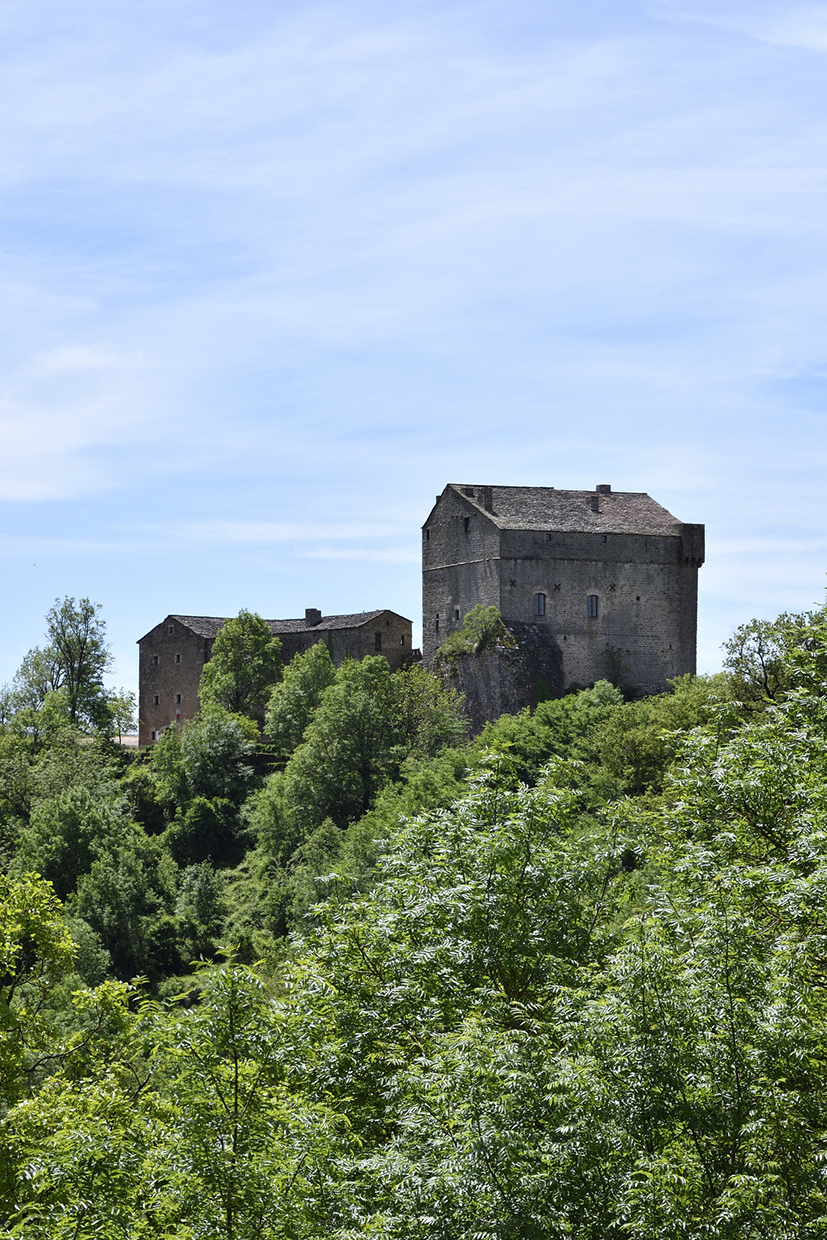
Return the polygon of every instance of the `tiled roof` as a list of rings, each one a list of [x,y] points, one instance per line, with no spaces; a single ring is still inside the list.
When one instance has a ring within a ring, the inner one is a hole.
[[[195,616],[173,615],[169,618],[177,621],[198,635],[205,638],[214,638],[225,622],[226,618]]]
[[[384,614],[386,608],[368,612],[325,616],[317,623],[311,623],[305,617],[293,619],[273,619],[265,621],[273,634],[349,629],[359,627]],[[179,622],[199,636],[214,639],[227,618],[173,615],[170,618]]]
[[[448,484],[481,510],[500,528],[518,530],[540,530],[552,532],[603,532],[654,535],[679,535],[681,522],[645,493],[636,493],[557,490],[550,487],[508,487],[461,484]],[[490,492],[490,509],[485,508],[486,492]],[[597,497],[599,511],[594,511],[591,504]]]
[[[323,616],[318,623],[309,623],[306,618],[279,620],[267,620],[273,634],[322,630],[326,631],[359,627],[364,624],[383,614],[385,609],[375,611],[350,614]]]

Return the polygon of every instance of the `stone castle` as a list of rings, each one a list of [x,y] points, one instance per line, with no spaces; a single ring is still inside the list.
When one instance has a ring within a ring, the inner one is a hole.
[[[439,647],[476,604],[496,607],[516,642],[516,649],[495,648],[476,658],[465,657],[456,670],[457,687],[465,693],[473,725],[605,678],[634,695],[663,692],[670,678],[696,671],[697,573],[704,560],[704,525],[682,523],[645,493],[613,492],[609,485],[598,485],[593,492],[560,490],[549,487],[508,487],[450,484],[441,492],[422,529],[423,660],[431,668]],[[151,744],[170,723],[181,722],[197,713],[200,675],[224,618],[170,615],[139,641],[139,745]],[[325,640],[337,666],[346,658],[381,653],[395,670],[420,655],[411,649],[412,622],[390,610],[326,616],[308,608],[303,619],[266,621],[282,643],[285,659]]]
[[[559,490],[549,487],[508,487],[449,484],[440,494],[422,529],[423,587],[423,659],[431,666],[437,650],[475,604],[496,607],[516,640],[518,652],[495,651],[485,658],[464,661],[457,674],[475,724],[552,696],[608,678],[632,695],[663,692],[670,678],[696,671],[697,573],[704,560],[704,526],[680,522],[647,494],[615,492],[605,483],[592,492]]]

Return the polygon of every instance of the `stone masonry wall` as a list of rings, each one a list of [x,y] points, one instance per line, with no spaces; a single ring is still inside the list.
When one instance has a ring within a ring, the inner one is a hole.
[[[211,652],[212,642],[195,634],[177,621],[168,618],[148,633],[139,646],[139,746],[150,744],[155,734],[176,721],[191,718],[198,711],[198,692],[202,669]]]

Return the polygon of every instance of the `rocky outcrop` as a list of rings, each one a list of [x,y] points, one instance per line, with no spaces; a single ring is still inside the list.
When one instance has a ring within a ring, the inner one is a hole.
[[[562,654],[549,629],[541,624],[510,622],[507,627],[517,644],[514,649],[496,645],[475,654],[468,653],[454,656],[446,672],[453,687],[465,696],[466,708],[474,733],[478,733],[486,722],[536,704],[545,698],[562,696],[564,691]]]

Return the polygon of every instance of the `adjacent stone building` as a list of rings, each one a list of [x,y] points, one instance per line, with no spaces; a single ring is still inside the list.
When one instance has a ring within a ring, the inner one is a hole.
[[[423,527],[423,660],[431,666],[437,649],[476,603],[497,608],[519,643],[517,656],[504,656],[513,673],[480,671],[481,683],[462,683],[474,715],[474,698],[484,717],[532,703],[532,697],[556,695],[608,678],[635,695],[663,692],[669,678],[696,671],[697,573],[704,560],[704,525],[682,523],[647,494],[612,492],[610,485],[598,485],[594,492],[557,490],[551,487],[508,487],[450,484],[443,490]]]
[[[139,640],[139,745],[144,746],[159,738],[165,727],[195,716],[199,708],[198,692],[203,666],[210,658],[215,637],[227,618],[196,616],[169,615]],[[375,654],[383,654],[394,671],[413,659],[411,621],[389,610],[326,616],[311,607],[302,619],[267,620],[271,632],[281,640],[284,662],[319,642],[325,642],[337,667],[348,657],[359,659]]]

